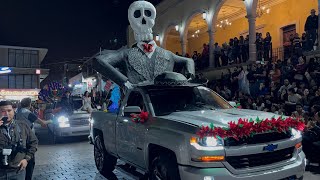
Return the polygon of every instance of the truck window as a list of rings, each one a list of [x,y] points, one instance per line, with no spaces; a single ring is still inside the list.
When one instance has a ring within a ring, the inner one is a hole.
[[[144,110],[145,112],[146,109],[144,105],[143,97],[142,96],[140,92],[133,91],[129,96],[127,103],[126,107],[127,106],[139,106],[141,110]]]
[[[151,100],[154,109],[157,116],[167,115],[173,113],[173,112],[188,111],[215,110],[213,109],[227,109],[232,108],[226,101],[211,90],[207,88],[203,87],[174,87],[170,88],[157,89],[149,90],[149,96]]]

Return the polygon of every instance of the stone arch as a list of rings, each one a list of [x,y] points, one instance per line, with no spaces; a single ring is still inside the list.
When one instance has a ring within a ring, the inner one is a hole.
[[[176,24],[175,23],[171,23],[166,27],[163,32],[162,47],[165,49],[169,50],[174,53],[178,52],[179,53],[181,54],[182,52],[180,40],[180,33],[178,32],[176,32],[175,28]]]
[[[190,25],[192,21],[197,15],[201,14],[206,10],[202,8],[195,10],[194,11],[190,13],[190,15],[186,17],[183,21],[183,25],[182,23],[181,28],[182,30],[180,32],[181,36],[181,40],[186,40],[188,33],[188,28]]]
[[[209,11],[203,8],[199,8],[199,9],[192,11],[189,16],[186,17],[183,22],[181,26],[180,36],[183,53],[184,56],[187,52],[191,56],[193,51],[195,51],[202,52],[202,48],[203,48],[202,44],[205,43],[209,43],[209,36],[208,32],[209,28],[208,21],[203,19],[202,16],[203,12],[208,12]],[[194,26],[192,27],[195,29],[190,29],[192,24],[195,19],[198,23],[199,21],[199,29]],[[193,37],[191,37],[190,30],[192,31],[194,30]],[[200,38],[203,40],[197,39],[199,40],[192,39],[194,38]],[[196,34],[196,29],[201,31],[197,33]]]
[[[256,16],[256,12],[259,0],[246,0],[242,2],[245,4],[243,5],[247,8],[246,9],[247,16]],[[214,14],[212,20],[212,28],[215,29],[215,25],[217,21],[218,17],[218,15],[220,11],[223,6],[228,0],[219,0],[216,5],[214,10]]]
[[[174,29],[176,24],[172,22],[173,23],[169,23],[166,27],[166,28],[163,29],[162,36],[162,40],[161,38],[162,43],[162,47],[165,48],[166,48],[167,42],[168,37],[171,30]]]
[[[256,17],[256,12],[258,4],[258,1],[260,0],[245,0],[244,2],[246,6],[247,12],[247,16],[251,16]]]

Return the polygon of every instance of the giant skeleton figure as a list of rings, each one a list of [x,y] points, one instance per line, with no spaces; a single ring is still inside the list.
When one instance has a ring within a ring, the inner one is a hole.
[[[128,18],[131,26],[134,31],[134,36],[137,43],[131,48],[122,49],[115,51],[106,51],[101,55],[97,57],[98,61],[101,65],[95,68],[103,75],[109,78],[119,85],[124,85],[128,88],[132,88],[132,84],[136,84],[147,81],[152,82],[159,75],[167,71],[172,72],[175,64],[182,64],[185,68],[187,77],[189,78],[194,76],[195,72],[193,60],[188,58],[178,56],[169,51],[157,46],[153,39],[152,28],[155,23],[156,13],[156,9],[150,2],[144,1],[135,1],[130,6],[128,12]],[[122,62],[125,66],[127,76],[125,76],[116,69]]]

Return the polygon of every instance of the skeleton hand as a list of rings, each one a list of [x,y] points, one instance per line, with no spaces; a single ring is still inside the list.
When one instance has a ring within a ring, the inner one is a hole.
[[[188,80],[189,81],[194,79],[194,75],[190,73],[189,72],[186,76],[186,77]]]
[[[124,83],[124,85],[126,88],[127,89],[133,89],[133,84],[131,82],[127,81]]]

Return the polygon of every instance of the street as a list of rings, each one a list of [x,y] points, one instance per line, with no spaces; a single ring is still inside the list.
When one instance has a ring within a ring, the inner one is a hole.
[[[67,138],[62,142],[55,145],[48,144],[48,137],[46,131],[44,131],[38,134],[39,141],[39,145],[38,150],[36,156],[36,165],[33,176],[35,180],[59,180],[64,179],[73,180],[107,180],[100,174],[96,168],[93,156],[93,145],[90,145],[87,140],[87,137],[83,137]],[[119,161],[117,169],[113,171],[108,180],[134,180],[139,179],[138,176],[135,176],[125,171],[123,164]]]
[[[34,173],[34,180],[58,180],[65,179],[72,180],[70,179],[79,180],[107,180],[99,174],[95,166],[93,155],[93,146],[89,144],[86,137],[67,138],[62,142],[58,144],[54,145],[46,143],[48,137],[45,130],[38,135],[40,143],[36,157],[36,165]],[[118,166],[111,175],[106,179],[111,180],[138,180],[140,174],[135,171],[130,173],[130,171],[125,169],[122,162],[118,161]],[[305,180],[320,180],[320,168],[316,166],[308,166],[307,168],[312,171],[305,172]]]

